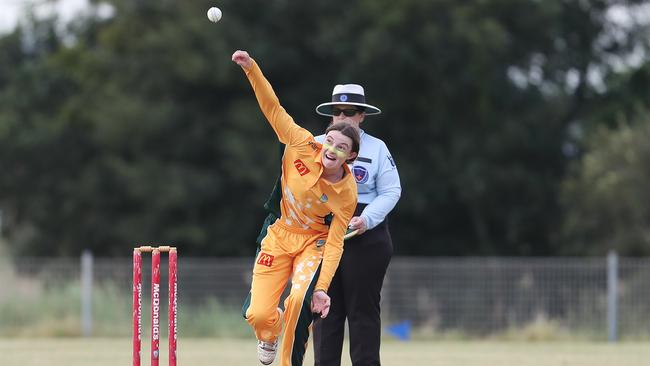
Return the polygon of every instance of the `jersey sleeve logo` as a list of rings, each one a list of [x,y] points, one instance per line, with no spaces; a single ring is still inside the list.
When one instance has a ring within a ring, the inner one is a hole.
[[[294,162],[294,165],[298,172],[300,176],[303,176],[309,173],[310,173],[310,171],[307,167],[300,159],[296,159]]]
[[[353,174],[357,183],[362,184],[366,183],[367,182],[369,177],[368,170],[364,167],[355,165],[353,168]]]
[[[393,156],[387,155],[387,159],[389,160],[392,167],[396,167],[396,165],[392,157]]]
[[[263,252],[261,252],[258,258],[257,264],[263,265],[269,267],[271,267],[274,259],[274,256]]]

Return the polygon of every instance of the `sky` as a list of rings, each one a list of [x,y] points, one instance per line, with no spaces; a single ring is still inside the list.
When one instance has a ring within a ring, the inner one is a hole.
[[[46,14],[56,10],[61,18],[65,21],[72,19],[78,12],[86,7],[89,1],[85,0],[0,0],[0,33],[11,31],[15,26],[20,18],[24,13],[24,9],[30,5],[37,4],[37,14]]]
[[[9,31],[13,29],[27,6],[37,4],[37,10],[39,15],[48,13],[55,9],[64,21],[72,19],[74,15],[87,6],[89,0],[0,0],[0,33]],[[650,16],[650,4],[644,4],[636,7],[632,13],[624,10],[620,6],[611,8],[608,15],[612,21],[620,24],[631,23],[632,18],[638,18],[635,20],[647,23]]]

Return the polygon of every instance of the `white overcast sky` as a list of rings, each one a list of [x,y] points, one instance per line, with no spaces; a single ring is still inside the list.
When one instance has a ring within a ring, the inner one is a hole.
[[[37,4],[37,14],[44,14],[49,13],[54,10],[58,12],[60,17],[64,20],[71,20],[79,11],[84,9],[88,4],[87,0],[58,0],[54,1],[50,0],[0,0],[0,32],[6,32],[12,30],[15,26],[20,18],[24,13],[24,8],[32,4]]]
[[[50,14],[54,11],[58,12],[60,19],[66,21],[73,19],[75,15],[84,10],[88,5],[88,0],[0,0],[0,33],[4,33],[13,29],[19,20],[25,13],[25,8],[31,5],[36,5],[36,11],[37,15],[41,15]],[[615,23],[623,26],[637,22],[647,25],[650,21],[650,2],[636,6],[631,11],[620,6],[610,8],[608,14],[609,19]],[[108,16],[111,12],[111,9],[103,9]]]
[[[25,7],[30,5],[37,4],[38,14],[43,14],[51,12],[54,8],[63,20],[70,20],[81,10],[87,6],[89,0],[0,0],[0,32],[5,32],[14,28]],[[615,7],[609,10],[609,15],[610,19],[617,23],[621,24],[630,23],[633,17],[647,23],[650,16],[650,4],[643,4],[635,8],[631,13],[620,7]]]

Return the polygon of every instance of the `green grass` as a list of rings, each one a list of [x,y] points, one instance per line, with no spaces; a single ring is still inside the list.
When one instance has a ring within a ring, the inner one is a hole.
[[[647,343],[627,342],[616,344],[585,342],[515,342],[493,341],[421,341],[401,342],[386,340],[382,345],[382,364],[386,366],[418,365],[489,366],[634,366],[647,365],[650,358],[650,348]],[[131,341],[125,338],[81,339],[77,338],[57,339],[46,338],[16,339],[0,338],[0,353],[3,365],[12,366],[103,366],[128,365],[131,361]],[[228,366],[257,365],[254,339],[191,338],[187,339],[179,338],[179,366],[205,366],[224,365]],[[310,347],[304,365],[313,365],[313,355]],[[167,354],[163,352],[161,365],[167,365]],[[343,365],[351,365],[346,354]],[[166,344],[163,339],[161,345],[166,352]],[[142,365],[149,365],[148,358]],[[148,351],[144,349],[142,354],[147,355]]]
[[[15,290],[7,292],[12,296],[3,296],[0,292],[0,337],[77,337],[81,335],[80,285],[76,282],[70,282],[45,289],[36,281],[28,286],[22,286],[31,290],[24,293]],[[181,303],[179,310],[179,321],[184,335],[194,337],[245,337],[251,334],[250,327],[243,319],[239,308],[225,307],[212,298],[193,305]],[[102,337],[126,337],[130,334],[132,325],[132,303],[131,294],[119,289],[115,284],[106,283],[93,289],[93,334]],[[143,304],[143,329],[146,331],[150,325],[150,303],[146,295]],[[166,322],[166,302],[162,312]]]

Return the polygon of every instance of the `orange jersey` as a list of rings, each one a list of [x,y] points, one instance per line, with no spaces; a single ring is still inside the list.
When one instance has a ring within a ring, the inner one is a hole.
[[[343,178],[335,184],[320,178],[323,172],[322,160],[322,145],[316,141],[310,132],[296,124],[292,118],[281,105],[270,84],[265,78],[257,64],[253,60],[253,66],[244,70],[252,86],[261,109],[280,140],[286,146],[282,162],[282,193],[280,225],[286,229],[298,233],[322,233],[326,238],[323,249],[323,260],[320,275],[315,289],[326,291],[337,268],[343,251],[343,238],[350,220],[353,216],[357,202],[357,185],[346,163],[343,166],[345,173]],[[323,220],[329,213],[333,213],[333,219],[329,228]]]

